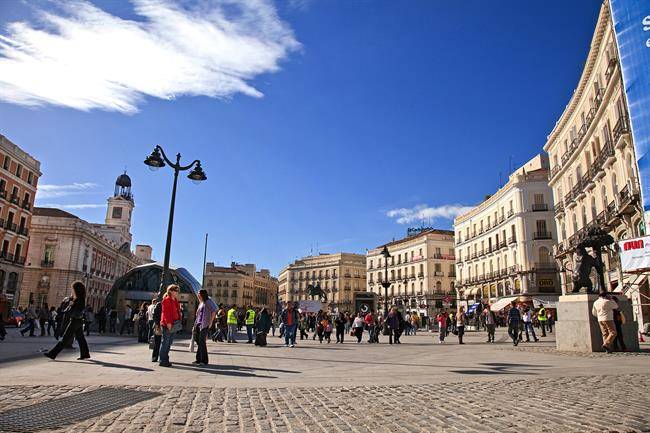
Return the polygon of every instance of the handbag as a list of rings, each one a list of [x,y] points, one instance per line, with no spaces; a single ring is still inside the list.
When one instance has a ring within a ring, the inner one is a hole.
[[[159,336],[163,335],[162,334],[162,330],[160,325],[159,324],[155,324],[153,327],[153,331],[154,335]]]
[[[171,328],[170,333],[176,333],[181,331],[182,329],[182,324],[180,320],[175,320],[177,321],[174,321]]]

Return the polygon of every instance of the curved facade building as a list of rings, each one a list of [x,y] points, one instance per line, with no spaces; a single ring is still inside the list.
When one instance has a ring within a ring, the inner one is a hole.
[[[622,82],[618,51],[608,2],[604,2],[598,20],[583,72],[572,97],[547,139],[544,149],[549,155],[551,170],[548,183],[553,190],[558,243],[554,252],[559,265],[563,293],[571,290],[571,271],[573,267],[573,253],[577,244],[584,238],[591,227],[599,226],[613,236],[616,241],[643,235],[645,230],[643,225],[638,172],[634,144],[630,131],[628,109]],[[602,255],[606,270],[605,282],[609,290],[621,290],[630,279],[624,277],[620,269],[618,254],[612,250]]]
[[[461,299],[474,302],[485,301],[493,302],[498,298],[515,295],[530,295],[539,300],[554,301],[559,291],[556,266],[551,253],[557,236],[554,229],[552,193],[547,183],[548,173],[548,161],[546,155],[538,155],[509,176],[509,181],[494,194],[466,213],[457,217],[454,222],[456,249],[457,288]]]
[[[118,312],[118,317],[122,317],[127,304],[136,310],[143,302],[150,303],[157,294],[159,290],[163,266],[161,262],[154,262],[135,267],[116,280],[106,298],[106,304],[108,308],[115,308]],[[184,268],[172,268],[170,270],[172,280],[181,288],[179,299],[183,313],[183,325],[186,330],[191,330],[198,301],[197,295],[202,285]]]

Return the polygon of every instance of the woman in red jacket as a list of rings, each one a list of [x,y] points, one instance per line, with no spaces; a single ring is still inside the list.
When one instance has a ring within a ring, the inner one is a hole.
[[[169,353],[173,339],[174,334],[181,330],[181,311],[178,297],[180,289],[178,285],[172,284],[167,287],[167,291],[162,301],[162,307],[160,324],[162,331],[162,339],[159,356],[159,365],[163,367],[171,367],[172,365],[169,361]]]

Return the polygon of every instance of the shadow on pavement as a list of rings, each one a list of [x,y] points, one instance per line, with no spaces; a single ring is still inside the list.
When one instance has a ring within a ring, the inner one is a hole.
[[[156,370],[144,367],[133,366],[121,364],[107,362],[94,359],[90,359],[85,361],[75,361],[57,360],[56,362],[74,363],[81,364],[93,364],[109,368],[126,369],[143,372],[152,372]]]
[[[239,377],[248,377],[265,378],[276,379],[278,376],[259,375],[252,372],[258,370],[265,371],[272,371],[296,373],[296,372],[286,370],[258,369],[245,367],[231,366],[221,366],[215,365],[199,366],[192,364],[173,362],[173,368],[190,371]]]

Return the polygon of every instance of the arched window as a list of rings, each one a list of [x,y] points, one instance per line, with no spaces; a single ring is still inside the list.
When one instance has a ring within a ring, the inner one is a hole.
[[[597,218],[597,213],[596,200],[595,196],[592,196],[591,199],[591,211],[592,221],[595,221]]]
[[[578,232],[578,226],[577,217],[575,213],[572,216],[573,232],[574,234]]]
[[[616,175],[614,172],[612,175],[612,191],[615,198],[618,194],[618,187]]]
[[[584,206],[581,207],[582,217],[582,226],[583,228],[587,226],[587,215],[586,210]]]
[[[442,289],[442,285],[441,281],[437,281],[435,286],[436,288],[436,292],[440,292]]]

